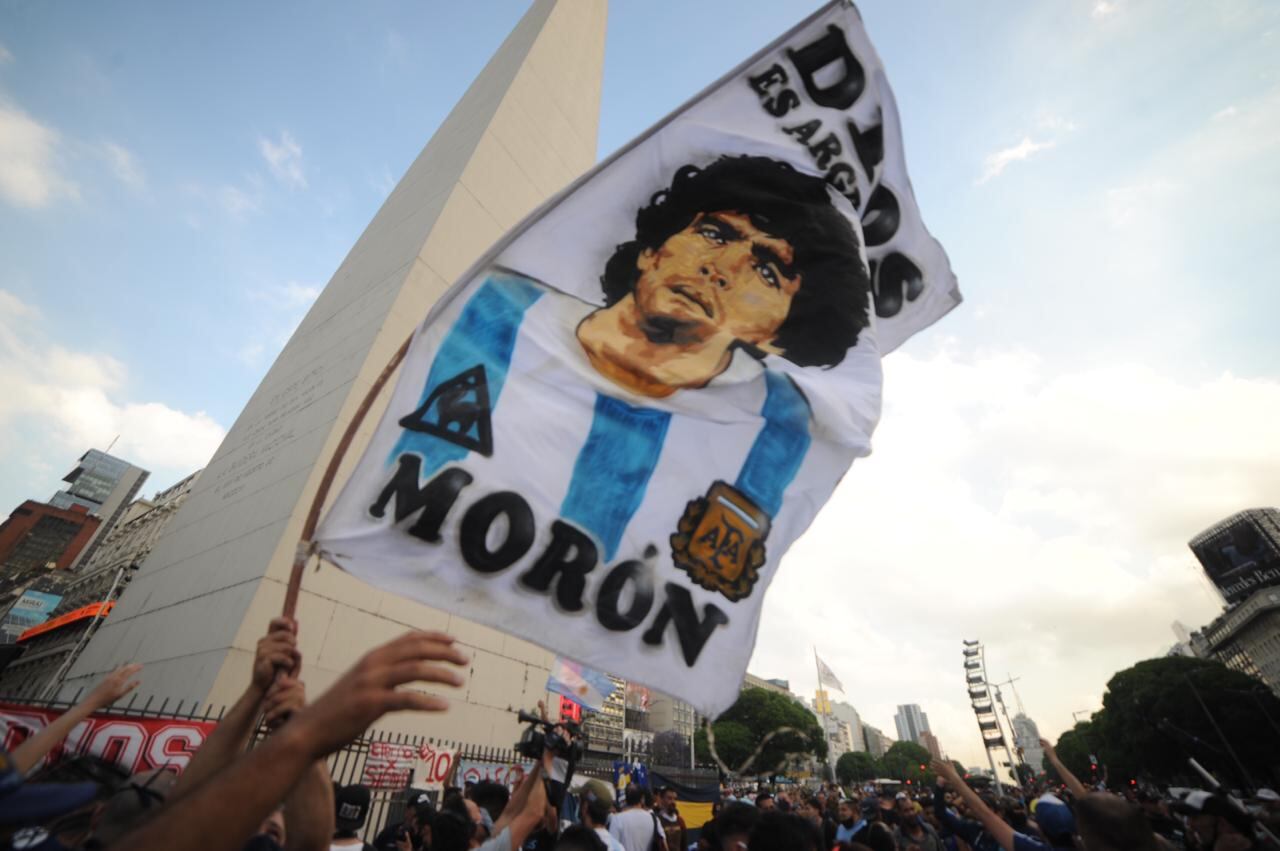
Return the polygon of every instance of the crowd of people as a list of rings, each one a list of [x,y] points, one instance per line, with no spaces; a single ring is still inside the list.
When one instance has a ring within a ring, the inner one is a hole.
[[[774,851],[1049,851],[1053,849],[1231,851],[1278,846],[1270,829],[1280,823],[1280,795],[1262,789],[1250,806],[1220,791],[1126,789],[1122,795],[1086,786],[1063,765],[1048,742],[1041,743],[1062,785],[996,796],[971,786],[949,761],[935,761],[936,784],[905,791],[868,786],[847,790],[832,783],[811,787],[724,786],[705,824],[686,824],[677,789],[627,785],[622,795],[599,779],[572,784],[574,728],[548,723],[532,769],[513,790],[496,782],[480,782],[434,794],[409,789],[390,825],[370,825],[372,792],[361,784],[334,786],[326,760],[390,711],[440,712],[448,706],[446,699],[407,687],[416,682],[460,686],[467,659],[448,634],[413,631],[370,651],[316,700],[309,701],[303,684],[295,621],[278,617],[259,642],[247,688],[179,775],[162,766],[130,777],[93,756],[47,759],[80,722],[136,688],[138,666],[125,666],[105,678],[86,699],[0,757],[0,847],[19,849],[213,849],[217,851],[323,851],[329,849],[396,851]],[[261,724],[271,732],[265,740],[248,747]]]

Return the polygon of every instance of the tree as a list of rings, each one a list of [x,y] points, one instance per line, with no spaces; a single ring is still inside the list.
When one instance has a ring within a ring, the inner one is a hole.
[[[846,752],[838,758],[835,768],[836,776],[839,782],[844,785],[851,785],[860,781],[875,779],[879,773],[879,764],[875,757],[866,752]]]
[[[779,769],[790,754],[811,754],[820,758],[827,755],[825,736],[814,715],[802,705],[785,695],[763,689],[749,688],[742,691],[737,701],[712,724],[715,750],[724,766],[731,773],[766,774]],[[706,760],[712,757],[705,730],[700,730],[694,743],[698,758]],[[752,759],[757,747],[761,752]]]
[[[968,775],[968,769],[961,763],[955,759],[951,759],[950,762],[962,778]]]
[[[1187,757],[1194,757],[1228,784],[1247,788],[1269,776],[1269,767],[1280,763],[1280,737],[1275,736],[1275,723],[1280,717],[1280,702],[1259,680],[1210,660],[1177,656],[1146,660],[1112,676],[1103,699],[1104,711],[1093,720],[1100,733],[1102,752],[1097,755],[1109,766],[1111,778],[1145,776],[1157,780],[1171,780],[1188,775]],[[1244,776],[1230,752],[1244,765]]]
[[[1090,782],[1093,772],[1090,760],[1090,755],[1097,755],[1100,749],[1100,731],[1095,727],[1094,720],[1078,722],[1073,729],[1062,734],[1055,747],[1058,756],[1069,771],[1086,784]],[[1062,783],[1062,778],[1057,776],[1046,756],[1043,761],[1043,768]],[[1104,713],[1100,712],[1094,715],[1095,720]]]
[[[888,777],[902,781],[910,780],[914,784],[929,783],[933,777],[928,770],[928,765],[932,758],[928,750],[921,745],[908,741],[899,741],[892,745],[881,760],[881,767]]]

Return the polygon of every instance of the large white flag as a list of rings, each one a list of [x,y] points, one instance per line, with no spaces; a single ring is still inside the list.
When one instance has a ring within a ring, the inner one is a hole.
[[[881,355],[949,311],[960,299],[946,256],[922,225],[905,168],[898,114],[881,65],[852,6],[837,2],[814,15],[550,201],[500,241],[435,307],[414,338],[388,409],[357,467],[316,538],[325,557],[372,584],[537,642],[595,667],[667,692],[714,716],[733,703],[752,651],[765,591],[789,545],[805,530],[854,459],[867,453],[880,410]]]

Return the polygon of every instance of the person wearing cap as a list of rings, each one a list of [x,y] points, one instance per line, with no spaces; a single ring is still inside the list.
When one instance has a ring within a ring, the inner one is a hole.
[[[96,801],[101,788],[95,783],[26,783],[13,758],[7,751],[0,750],[0,842],[26,827],[27,848],[54,838],[69,846],[82,842],[91,824],[57,825],[48,829],[35,827],[69,817]]]
[[[1253,837],[1253,819],[1222,796],[1201,790],[1193,790],[1173,806],[1173,811],[1186,815],[1190,828],[1205,851],[1248,851],[1256,846]]]
[[[940,783],[949,786],[959,794],[987,834],[1005,851],[1048,851],[1059,848],[1073,849],[1074,819],[1068,807],[1054,796],[1047,794],[1038,799],[1034,807],[1035,819],[1044,840],[1016,830],[993,811],[964,781],[950,761],[934,759],[931,763]]]
[[[619,840],[609,833],[608,822],[612,809],[611,798],[598,794],[597,790],[588,788],[582,796],[582,805],[580,809],[583,824],[594,831],[604,845],[607,851],[625,851],[624,847]]]
[[[377,851],[421,851],[425,843],[429,844],[431,816],[435,813],[429,795],[424,791],[410,789],[401,821],[387,825],[376,837],[373,844]]]
[[[371,804],[371,790],[362,784],[351,784],[335,788],[335,809],[333,841],[330,846],[331,851],[345,851],[358,847],[366,851],[377,851],[372,846],[364,842],[358,833],[367,820]]]

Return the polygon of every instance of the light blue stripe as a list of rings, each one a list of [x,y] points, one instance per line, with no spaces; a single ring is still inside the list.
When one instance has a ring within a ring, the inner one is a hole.
[[[661,452],[671,418],[669,413],[649,408],[636,407],[602,394],[597,394],[592,425],[587,439],[575,463],[572,480],[560,510],[560,515],[594,535],[603,547],[606,562],[615,555],[626,527],[644,499],[646,489]]]
[[[765,421],[740,471],[735,487],[754,501],[756,505],[773,518],[781,507],[783,494],[797,473],[811,443],[809,429],[810,413],[807,401],[786,375],[769,370],[765,370],[767,393],[761,414]]]
[[[437,387],[478,364],[483,365],[486,376],[491,413],[496,409],[515,346],[518,330],[525,313],[543,293],[542,289],[526,279],[505,275],[496,275],[486,280],[469,300],[440,345],[416,407],[420,407]],[[419,454],[423,459],[421,474],[424,479],[448,463],[460,460],[468,454],[468,449],[430,434],[404,430],[386,462],[394,465],[399,455],[407,451]]]

